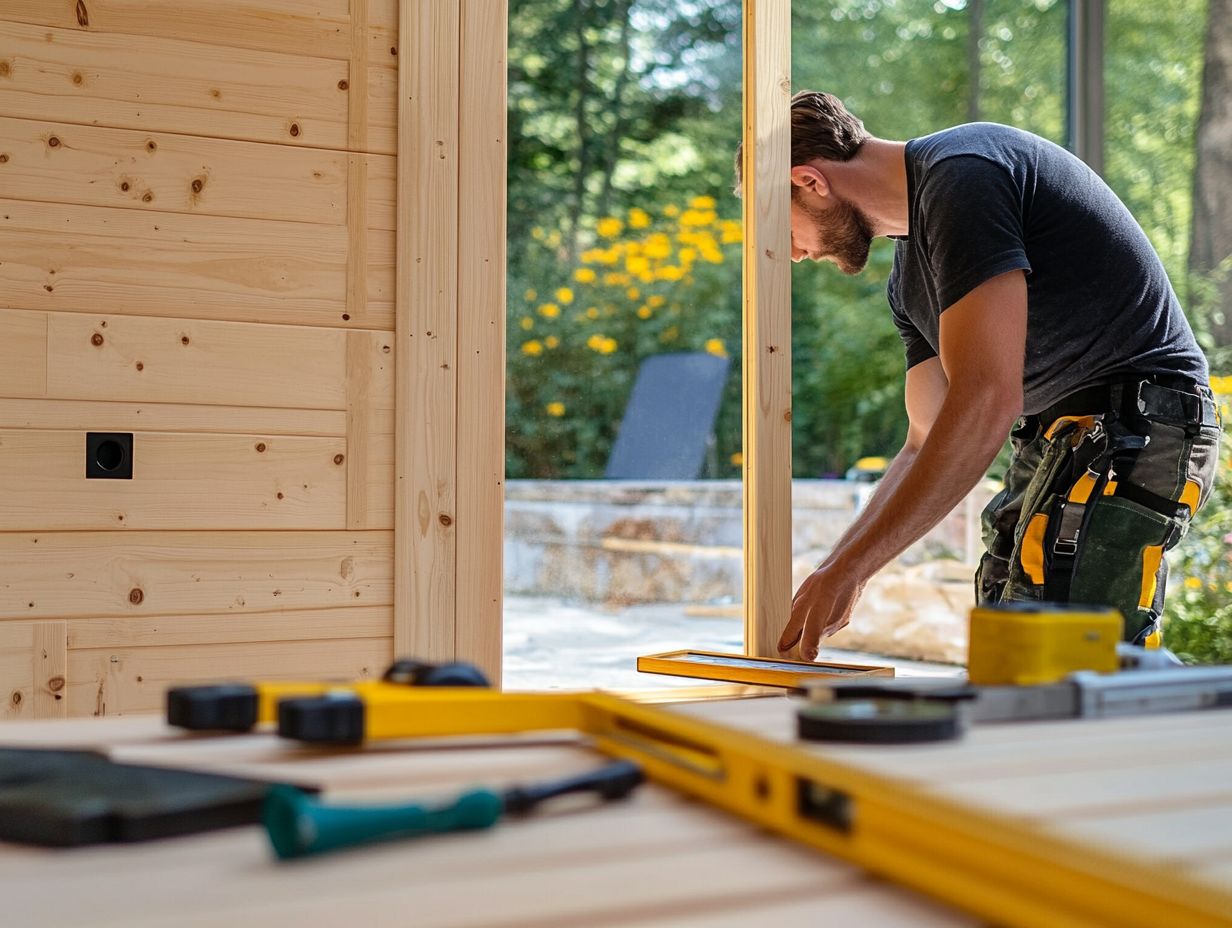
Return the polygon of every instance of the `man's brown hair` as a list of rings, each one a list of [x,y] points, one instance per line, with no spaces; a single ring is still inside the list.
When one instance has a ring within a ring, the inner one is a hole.
[[[818,158],[831,161],[848,161],[856,155],[865,141],[872,137],[861,121],[848,110],[840,99],[829,93],[814,91],[799,91],[791,99],[791,163],[793,167]],[[737,146],[735,162],[738,190],[743,181],[742,141]]]

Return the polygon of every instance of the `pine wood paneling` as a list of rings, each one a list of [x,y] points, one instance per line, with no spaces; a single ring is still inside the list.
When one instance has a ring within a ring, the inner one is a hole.
[[[336,410],[310,410],[266,407],[202,406],[155,403],[141,404],[79,400],[13,399],[0,398],[0,429],[22,429],[143,432],[205,432],[229,434],[346,437],[346,413]]]
[[[392,630],[392,605],[223,615],[215,614],[172,616],[132,616],[121,618],[74,619],[67,623],[67,646],[72,649],[189,646],[213,644],[299,640],[390,637]]]
[[[176,646],[69,650],[68,658],[69,678],[67,703],[69,716],[112,715],[157,711],[162,708],[168,686],[221,679],[351,679],[381,674],[392,659],[391,641],[387,637],[198,645],[190,648]]]
[[[30,622],[0,623],[0,721],[12,719],[34,717],[34,627],[36,623]]]
[[[32,655],[33,712],[34,718],[64,718],[67,714],[66,686],[67,682],[67,623],[61,622],[35,622],[33,630]]]
[[[0,372],[0,394],[15,397],[42,397],[46,391],[47,337],[47,318],[43,313],[7,311],[0,310]]]
[[[80,432],[22,430],[0,432],[0,525],[11,531],[57,531],[167,529],[345,529],[345,440],[336,438],[267,437],[200,434],[135,433],[133,479],[85,480],[85,436]]]
[[[80,4],[75,0],[5,0],[2,10],[4,19],[92,32],[184,39],[220,45],[345,59],[350,45],[347,0],[200,0],[190,5],[175,5],[156,0],[81,0]]]
[[[238,321],[385,329],[393,329],[394,239],[393,231],[369,230],[349,240],[346,227],[339,226],[7,200],[0,200],[0,305],[17,309],[114,313]],[[358,303],[347,299],[352,250],[360,252],[366,299]]]
[[[392,349],[394,339],[387,333],[351,332],[348,337],[347,391],[348,483],[347,528],[361,530],[393,527],[394,463],[393,458],[395,360]]]
[[[242,613],[354,606],[388,606],[393,604],[393,538],[390,532],[205,532],[177,531],[124,533],[0,532],[0,619],[194,615],[209,613]]]
[[[340,330],[290,326],[270,326],[126,316],[93,316],[75,313],[59,313],[48,316],[48,396],[53,398],[228,405],[331,409],[345,409],[346,333]]]
[[[0,117],[0,153],[8,157],[0,166],[0,197],[21,200],[341,225],[347,222],[348,157],[365,158],[368,167],[367,218],[370,228],[393,229],[395,159],[380,155],[350,156],[344,152],[290,147]]]
[[[349,100],[348,62],[168,39],[54,28],[0,21],[0,55],[9,65],[2,83],[5,115],[38,120],[51,113],[61,122],[335,149],[346,148]],[[366,147],[367,138],[359,138],[356,148]],[[366,88],[362,105],[367,106]]]

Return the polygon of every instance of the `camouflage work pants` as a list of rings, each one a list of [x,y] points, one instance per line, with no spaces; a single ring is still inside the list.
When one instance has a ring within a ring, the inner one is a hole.
[[[1125,619],[1124,640],[1139,644],[1158,645],[1167,569],[1164,553],[1183,537],[1192,518],[1206,502],[1216,471],[1220,434],[1219,415],[1209,391],[1187,392],[1145,382],[1112,388],[1109,411],[1020,417],[1011,435],[1013,457],[1002,490],[983,511],[982,524],[986,550],[976,575],[976,602],[1045,601],[1117,607]]]

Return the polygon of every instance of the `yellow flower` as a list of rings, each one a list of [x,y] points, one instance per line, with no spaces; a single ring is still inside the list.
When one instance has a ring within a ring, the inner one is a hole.
[[[704,347],[707,352],[719,357],[727,357],[723,339],[713,338],[707,340]]]
[[[661,233],[658,233],[649,237],[646,241],[644,249],[644,253],[648,258],[660,259],[668,257],[671,252],[671,241],[669,237]]]
[[[715,208],[716,204],[714,198],[707,196],[699,196],[690,200],[689,204],[692,208],[700,210],[711,210]]]
[[[742,239],[742,226],[739,221],[731,220],[724,220],[721,225],[721,240],[723,244],[741,243]]]
[[[527,355],[532,357],[540,355],[543,350],[542,344],[537,340],[532,340],[523,344],[521,348],[522,352]]]
[[[722,252],[716,248],[707,248],[702,250],[702,258],[709,263],[716,264],[722,264],[724,260]]]
[[[596,333],[589,338],[587,342],[587,346],[598,353],[605,355],[613,353],[617,348],[617,343],[615,339],[601,335]]]
[[[652,309],[647,305],[642,305],[637,311],[638,317],[644,320],[649,319],[652,315]]]
[[[520,321],[521,328],[525,330],[529,330],[533,328],[534,324],[534,319],[530,317],[522,317]]]
[[[564,415],[565,411],[565,405],[561,402],[557,401],[548,403],[545,408],[548,415],[555,417],[560,417]]]
[[[527,289],[524,293],[524,298],[527,302],[531,302],[537,299],[537,292],[533,289]]]
[[[626,269],[631,274],[640,275],[649,271],[650,264],[648,259],[643,256],[629,256],[626,260]]]
[[[561,287],[556,291],[555,296],[560,303],[567,305],[573,302],[574,296],[572,289],[565,287]]]
[[[620,256],[620,248],[614,246],[613,248],[600,251],[598,258],[599,263],[609,266],[616,264]]]
[[[623,223],[620,219],[613,217],[606,217],[598,221],[596,228],[599,235],[606,238],[613,238],[620,234],[623,229]]]
[[[609,273],[604,275],[604,283],[611,286],[622,286],[628,284],[629,278],[627,274],[619,273]]]
[[[1202,585],[1202,581],[1196,577],[1187,577],[1184,582],[1185,587],[1189,589],[1201,589]]]
[[[661,295],[656,295],[649,296],[647,300],[647,305],[652,308],[658,308],[662,306],[666,303],[666,298]]]
[[[743,467],[743,457],[742,452],[734,452],[730,458],[731,464],[736,467]]]
[[[695,248],[688,247],[680,249],[679,256],[681,264],[685,266],[692,264],[696,259],[697,255],[697,251]]]
[[[539,307],[539,313],[546,318],[555,318],[559,316],[560,310],[556,304],[552,303],[545,303]]]
[[[664,207],[663,212],[664,215],[669,218],[678,216],[680,212],[679,206],[669,204],[668,206]]]
[[[531,233],[533,238],[540,241],[545,238],[545,234],[544,230],[540,227],[533,227]]]
[[[553,349],[559,346],[559,338],[554,335],[549,335],[543,340],[547,348]]]
[[[634,301],[638,300],[640,297],[640,291],[635,287],[630,287],[626,292],[627,299]]]
[[[680,218],[680,225],[685,226],[699,227],[709,225],[716,221],[717,217],[713,210],[688,209]]]
[[[598,307],[590,306],[586,311],[586,318],[593,320],[599,318],[600,313]]]
[[[589,268],[583,267],[576,270],[573,276],[577,282],[585,284],[594,282],[597,277],[595,271]]]
[[[651,222],[651,218],[648,213],[641,209],[635,207],[629,211],[628,217],[629,227],[636,229],[642,229],[648,227]]]
[[[658,279],[670,281],[680,281],[684,276],[685,272],[683,268],[669,265],[660,268],[656,270],[655,274]]]

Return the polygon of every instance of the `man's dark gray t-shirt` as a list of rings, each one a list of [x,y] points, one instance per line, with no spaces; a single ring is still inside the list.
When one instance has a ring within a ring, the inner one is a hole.
[[[1083,387],[1160,375],[1206,384],[1208,368],[1158,256],[1127,209],[1097,175],[1069,151],[1030,133],[994,124],[976,122],[908,141],[905,151],[910,233],[898,240],[888,292],[894,319],[905,344],[908,368],[938,354],[940,314],[986,280],[1017,268],[1027,272],[1028,322],[1024,375],[1024,413],[1036,413]]]

